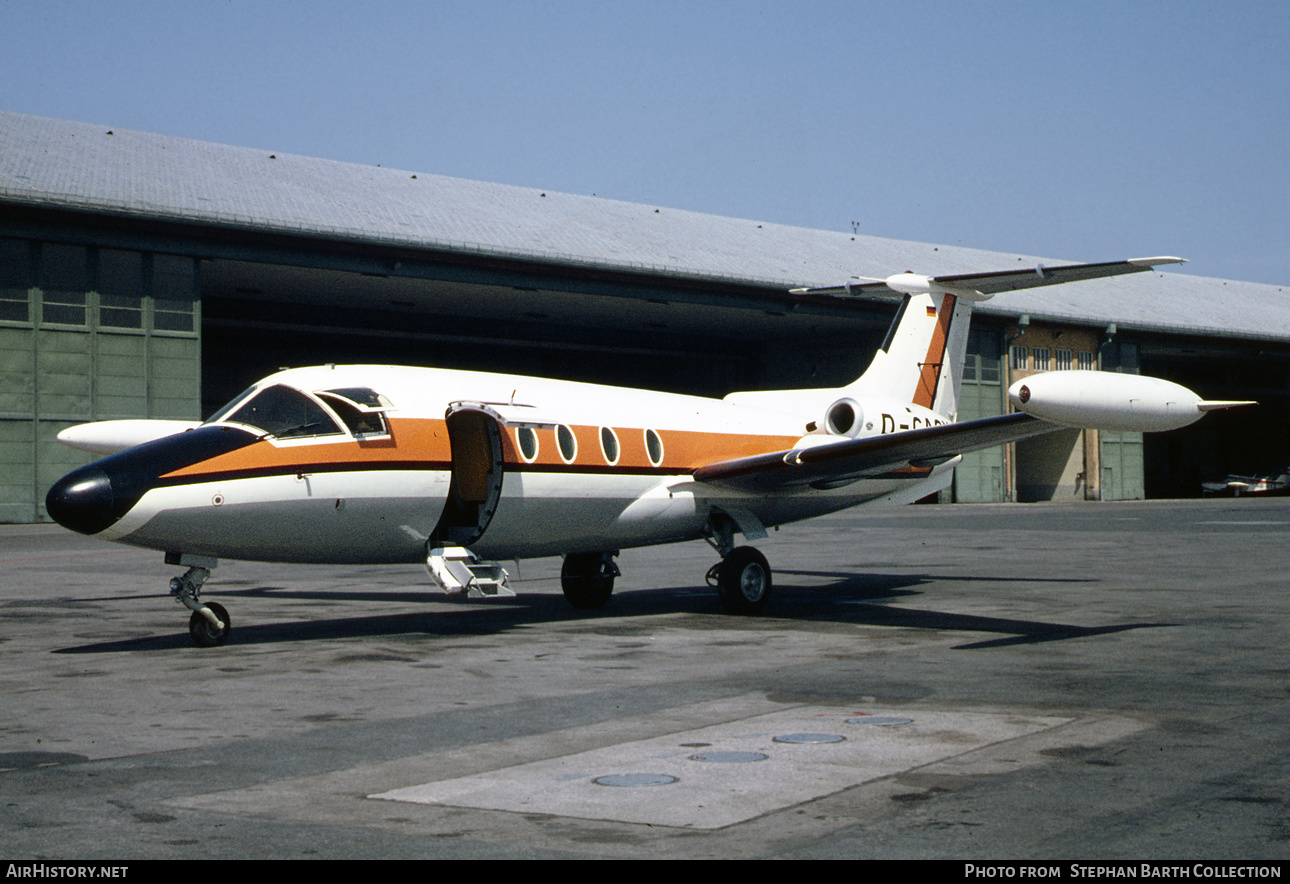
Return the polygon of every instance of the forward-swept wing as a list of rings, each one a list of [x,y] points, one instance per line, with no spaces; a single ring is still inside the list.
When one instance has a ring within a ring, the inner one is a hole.
[[[1061,428],[1023,413],[1014,413],[953,424],[947,424],[864,438],[838,440],[834,437],[820,437],[821,444],[716,463],[699,468],[693,475],[696,482],[749,493],[769,493],[809,488],[821,489],[839,487],[860,479],[903,470],[927,471],[962,454],[1028,438]]]

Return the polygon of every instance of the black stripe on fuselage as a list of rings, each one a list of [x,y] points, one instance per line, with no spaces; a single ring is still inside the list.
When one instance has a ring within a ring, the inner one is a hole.
[[[302,463],[267,467],[217,471],[160,477],[152,483],[152,487],[173,487],[191,484],[284,476],[303,476],[322,473],[398,471],[432,471],[451,472],[452,466],[449,461],[397,461]],[[608,465],[544,464],[522,464],[506,463],[502,474],[572,474],[595,475],[682,476],[687,472],[665,467],[627,468]]]

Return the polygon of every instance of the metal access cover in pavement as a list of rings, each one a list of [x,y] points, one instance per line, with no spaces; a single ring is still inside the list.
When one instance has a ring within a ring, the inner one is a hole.
[[[1069,723],[1073,719],[990,713],[927,711],[901,716],[909,722],[898,727],[871,727],[849,721],[891,711],[839,711],[834,707],[796,707],[789,710],[494,770],[489,772],[401,788],[369,796],[385,800],[702,829],[724,827],[873,780],[899,774],[993,744],[1025,737]],[[755,763],[709,763],[695,754],[693,743],[710,744],[709,756],[719,752],[759,753],[767,757]],[[785,735],[820,734],[823,730],[846,738],[831,742],[783,742],[776,739]],[[605,788],[597,783],[617,783],[627,788]]]

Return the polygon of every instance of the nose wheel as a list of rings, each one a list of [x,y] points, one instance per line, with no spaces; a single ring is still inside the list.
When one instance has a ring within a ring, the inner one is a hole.
[[[190,617],[189,628],[190,634],[194,642],[201,647],[215,647],[225,643],[230,633],[231,623],[229,616],[225,608],[217,603],[209,602],[204,604],[205,608],[211,612],[219,623],[218,627],[201,611],[193,611]]]

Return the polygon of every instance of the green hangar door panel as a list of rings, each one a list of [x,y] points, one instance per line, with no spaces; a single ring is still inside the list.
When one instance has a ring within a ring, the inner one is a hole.
[[[1144,481],[1144,449],[1142,433],[1114,433],[1105,431],[1100,434],[1100,456],[1102,469],[1101,496],[1102,500],[1140,500],[1145,498]]]
[[[1000,356],[1001,348],[998,333],[990,329],[975,329],[970,330],[959,401],[959,422],[1004,414]],[[1004,447],[997,446],[964,455],[954,474],[954,501],[964,503],[1002,502],[1004,498]]]

